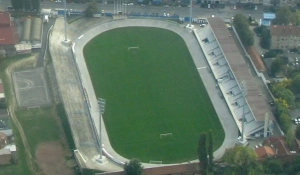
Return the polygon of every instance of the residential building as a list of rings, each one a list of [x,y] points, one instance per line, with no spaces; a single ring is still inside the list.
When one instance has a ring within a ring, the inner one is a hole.
[[[285,137],[281,136],[277,136],[279,137],[271,137],[263,141],[263,145],[266,146],[268,146],[272,148],[276,156],[285,156],[290,155],[292,154],[290,150],[287,145],[286,140],[285,142]]]
[[[255,151],[257,155],[258,159],[259,160],[263,160],[267,158],[275,156],[275,154],[272,148],[273,147],[267,146],[261,146],[257,148],[256,147]]]
[[[297,6],[297,1],[295,0],[280,0],[280,4],[281,8],[283,6],[289,6],[293,7]]]
[[[9,52],[13,52],[15,43],[18,43],[18,34],[17,34],[15,25],[12,20],[9,13],[4,12],[0,12],[0,48],[1,56],[5,56],[6,55],[11,53]]]
[[[296,48],[300,48],[300,27],[287,25],[272,25],[270,26],[271,42],[271,49],[275,49],[288,50]]]

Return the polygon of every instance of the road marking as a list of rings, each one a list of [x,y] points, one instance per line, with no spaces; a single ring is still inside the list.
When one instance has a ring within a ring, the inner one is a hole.
[[[197,70],[208,68],[206,67],[200,67],[196,69],[199,69]]]
[[[82,35],[77,38],[80,39],[85,35]]]

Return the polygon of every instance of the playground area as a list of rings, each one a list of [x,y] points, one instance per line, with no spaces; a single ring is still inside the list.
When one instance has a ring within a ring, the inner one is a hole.
[[[45,77],[45,73],[44,68],[34,68],[36,69],[20,70],[16,71],[12,73],[12,75],[17,102],[18,106],[21,107],[33,108],[36,107],[48,105],[52,102],[51,101],[49,94]]]

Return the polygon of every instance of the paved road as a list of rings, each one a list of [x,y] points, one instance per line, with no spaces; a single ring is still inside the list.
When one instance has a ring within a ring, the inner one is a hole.
[[[202,8],[201,9],[199,5],[196,5],[193,9],[193,17],[207,17],[213,15],[219,16],[223,18],[227,17],[231,17],[235,15],[237,13],[241,13],[247,16],[251,13],[251,16],[257,19],[262,18],[262,6],[261,8],[260,6],[258,10],[248,10],[238,9],[234,10],[227,6],[223,9],[210,9]],[[187,7],[168,7],[168,8],[160,6],[148,6],[142,7],[138,5],[135,5],[131,6],[126,6],[126,11],[129,12],[135,12],[146,13],[150,14],[155,13],[164,14],[162,13],[176,14],[183,17],[188,16],[189,16],[189,8]],[[41,8],[49,8],[53,9],[58,8],[63,8],[65,3],[61,2],[55,2],[43,1],[45,2],[41,2]],[[73,3],[67,3],[67,9],[80,10],[84,10],[87,6],[87,4]],[[107,12],[113,13],[115,8],[113,4],[106,4],[98,3],[98,8]],[[6,7],[11,6],[10,0],[0,0],[0,8],[4,9]]]
[[[50,27],[54,25],[56,19],[55,18],[51,18],[48,23],[44,23],[42,24],[43,26],[42,44],[42,45],[40,49],[38,49],[39,51],[39,57],[37,61],[36,67],[43,67],[44,65],[44,61],[46,52],[48,48],[47,49],[48,45],[48,39],[47,34],[48,36],[48,32],[50,29]]]
[[[209,95],[213,102],[213,104],[220,119],[222,125],[225,130],[225,140],[220,148],[214,153],[214,157],[218,159],[222,156],[226,148],[232,147],[236,141],[238,134],[238,130],[236,125],[224,101],[219,97],[217,89],[215,87],[215,81],[213,77],[205,67],[208,67],[198,42],[192,33],[188,30],[183,27],[177,24],[171,23],[155,20],[144,20],[132,19],[128,20],[117,21],[106,23],[98,26],[84,33],[75,40],[74,39],[75,45],[74,49],[76,57],[75,58],[79,69],[82,82],[85,89],[88,95],[91,113],[94,119],[95,123],[99,123],[99,113],[97,105],[97,100],[94,91],[83,56],[82,49],[85,44],[91,39],[98,34],[111,29],[119,27],[128,26],[153,26],[161,28],[165,28],[173,31],[179,34],[185,41],[194,60],[196,66],[199,67],[199,73],[205,85],[208,90]],[[105,146],[105,150],[112,156],[117,160],[123,162],[127,161],[127,159],[117,154],[112,148],[109,141],[105,128],[105,126],[102,121],[101,129],[103,142]],[[146,167],[153,166],[149,164],[142,164]],[[98,132],[100,129],[99,125],[96,125]]]

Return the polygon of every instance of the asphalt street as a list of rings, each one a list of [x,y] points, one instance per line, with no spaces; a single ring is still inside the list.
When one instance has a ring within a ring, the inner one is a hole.
[[[258,10],[231,9],[228,5],[223,9],[212,9],[202,8],[198,5],[193,6],[193,17],[208,17],[213,15],[222,17],[223,18],[229,18],[233,16],[237,13],[241,13],[247,16],[251,15],[253,17],[257,19],[261,19],[263,14],[261,5],[260,7],[259,5]],[[171,7],[155,6],[147,6],[143,7],[139,5],[131,5],[126,7],[126,11],[130,13],[131,11],[136,13],[140,12],[142,14],[146,13],[150,14],[155,13],[164,14],[162,13],[176,14],[181,17],[185,17],[189,16],[189,7],[177,7],[169,6]],[[61,9],[65,7],[63,2],[55,2],[45,1],[41,3],[41,8],[48,8],[53,9],[57,8]],[[67,3],[67,9],[78,10],[78,11],[83,10],[87,7],[87,4],[75,3]],[[99,3],[98,6],[99,10],[103,10],[109,13],[113,13],[115,8],[114,4],[107,4]],[[0,0],[0,9],[2,8],[3,10],[7,7],[11,6],[10,0]]]

